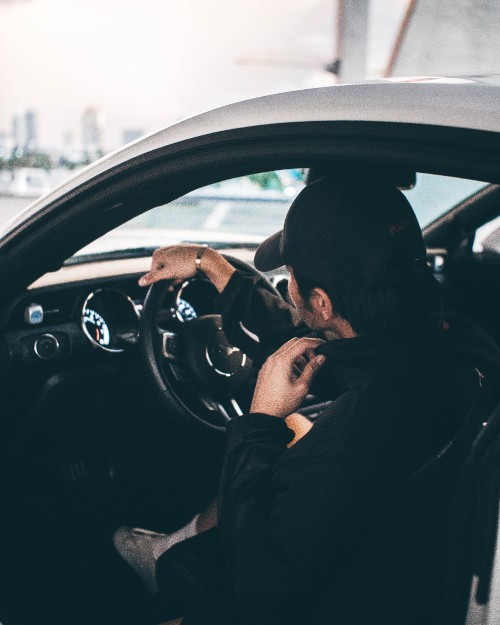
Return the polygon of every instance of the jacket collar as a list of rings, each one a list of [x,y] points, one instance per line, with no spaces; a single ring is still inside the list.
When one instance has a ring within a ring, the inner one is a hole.
[[[324,354],[327,358],[326,365],[330,373],[338,384],[341,390],[365,386],[377,370],[399,364],[407,363],[443,349],[443,341],[440,334],[423,340],[404,340],[392,342],[378,342],[367,337],[358,337],[347,339],[338,339],[328,340],[315,351],[319,354]]]
[[[472,322],[448,311],[446,323],[433,332],[423,336],[408,338],[397,341],[379,342],[364,336],[347,339],[327,340],[316,352],[327,355],[325,366],[342,390],[363,386],[369,381],[376,371],[399,364],[404,365],[418,359],[434,360],[439,356],[446,355],[450,358],[466,361],[486,374],[493,369],[500,368],[500,351],[494,340],[478,326]]]

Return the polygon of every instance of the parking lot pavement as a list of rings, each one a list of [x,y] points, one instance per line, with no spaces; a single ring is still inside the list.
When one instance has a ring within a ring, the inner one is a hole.
[[[283,222],[291,200],[281,201],[266,201],[251,199],[203,198],[187,196],[168,205],[155,208],[136,217],[122,227],[185,230],[192,230],[214,232],[235,232],[253,235],[268,236],[283,227]]]
[[[143,228],[181,230],[192,230],[225,233],[242,233],[250,235],[267,236],[282,228],[284,219],[291,200],[264,201],[260,199],[244,198],[231,199],[214,197],[191,197],[187,196],[167,205],[151,209],[122,226],[122,228]],[[30,204],[33,199],[0,196],[0,227]]]

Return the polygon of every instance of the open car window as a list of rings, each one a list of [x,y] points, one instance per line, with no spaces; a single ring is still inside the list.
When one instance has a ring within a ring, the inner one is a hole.
[[[218,249],[239,247],[256,248],[263,239],[282,228],[285,217],[291,202],[305,184],[306,170],[291,169],[260,173],[221,182],[196,190],[166,205],[156,207],[147,211],[110,232],[79,251],[73,261],[83,261],[87,257],[101,254],[144,253],[157,247],[187,241],[206,243]],[[426,174],[417,174],[416,183],[413,188],[404,191],[414,209],[422,229],[462,201],[486,186],[485,182]]]

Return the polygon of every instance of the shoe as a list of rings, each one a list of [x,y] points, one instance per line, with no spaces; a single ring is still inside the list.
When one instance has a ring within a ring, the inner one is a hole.
[[[158,588],[156,580],[156,561],[160,554],[168,549],[170,537],[167,535],[140,528],[134,528],[123,526],[116,530],[113,536],[113,540],[116,550],[125,561],[132,567],[142,580],[149,592],[153,595],[158,594]]]

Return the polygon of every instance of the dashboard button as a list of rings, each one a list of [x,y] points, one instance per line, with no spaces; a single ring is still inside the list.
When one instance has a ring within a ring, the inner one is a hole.
[[[51,334],[45,334],[35,340],[33,348],[35,353],[40,359],[44,360],[48,360],[53,358],[58,355],[60,350],[60,346],[59,342],[56,337]]]
[[[43,322],[44,316],[44,310],[42,306],[35,303],[31,303],[25,310],[24,315],[24,319],[27,324],[32,325],[37,325]]]

